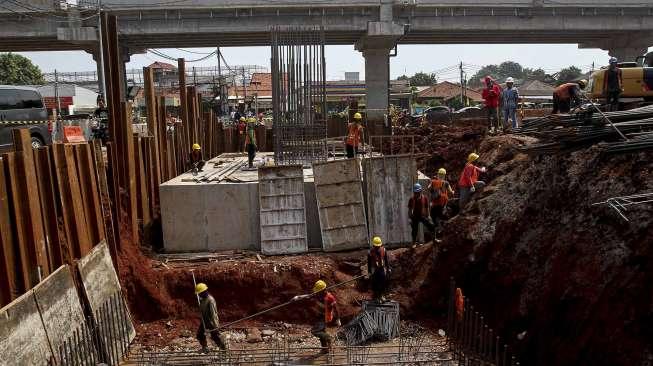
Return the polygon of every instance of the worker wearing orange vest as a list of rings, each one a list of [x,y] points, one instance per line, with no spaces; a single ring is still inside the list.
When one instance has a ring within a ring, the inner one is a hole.
[[[449,196],[453,196],[454,192],[450,184],[446,179],[447,172],[444,168],[440,168],[436,177],[432,179],[429,189],[431,193],[431,204],[430,215],[434,225],[437,228],[444,217],[444,212],[449,200]]]
[[[434,227],[429,218],[429,204],[428,199],[422,192],[422,186],[417,182],[413,187],[413,195],[409,200],[408,209],[409,207],[409,216],[411,224],[412,245],[415,247],[420,223],[424,225],[431,232],[433,233]]]
[[[387,286],[388,277],[390,270],[387,253],[380,237],[377,236],[372,239],[372,247],[368,253],[368,275],[371,282],[371,286],[374,300],[378,302],[385,302],[384,296]]]
[[[345,140],[346,148],[346,154],[347,158],[354,158],[355,153],[358,149],[359,145],[362,144],[362,134],[363,128],[361,124],[362,119],[362,115],[358,112],[354,114],[354,122],[348,124],[348,129],[347,136]]]
[[[474,165],[474,163],[480,156],[476,153],[470,153],[467,158],[467,162],[458,182],[460,197],[459,203],[461,208],[463,208],[469,200],[471,196],[477,189],[485,186],[485,182],[478,180],[479,173],[487,172],[485,167],[480,168]]]
[[[338,310],[336,297],[330,292],[326,291],[327,285],[324,280],[317,280],[314,285],[311,294],[300,295],[293,297],[292,301],[297,301],[313,297],[317,300],[317,304],[322,314],[320,319],[312,328],[311,333],[320,340],[321,346],[321,353],[328,353],[332,346],[333,335],[337,332],[337,328],[341,326],[340,315]]]

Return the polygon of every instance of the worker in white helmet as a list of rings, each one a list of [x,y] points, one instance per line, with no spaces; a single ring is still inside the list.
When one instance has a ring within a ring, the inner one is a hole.
[[[503,125],[504,129],[508,128],[508,121],[510,118],[512,125],[513,130],[518,127],[516,113],[519,100],[519,94],[518,90],[514,85],[514,80],[512,77],[508,77],[506,81],[506,88],[502,91],[501,95],[502,107],[502,111],[504,115],[504,121]]]

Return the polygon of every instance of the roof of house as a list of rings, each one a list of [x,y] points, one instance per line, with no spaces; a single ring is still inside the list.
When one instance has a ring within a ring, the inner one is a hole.
[[[256,93],[259,97],[272,95],[272,73],[253,73],[249,84],[248,84],[246,89],[247,93],[245,93],[245,88],[242,84],[234,86],[230,86],[228,92],[229,96],[234,96],[238,95],[240,98],[246,94],[250,96]]]
[[[521,84],[523,85],[518,86],[520,96],[540,96],[551,95],[555,89],[555,87],[545,83],[538,80],[528,80]]]
[[[419,92],[417,96],[418,98],[427,99],[439,99],[448,100],[461,95],[461,85],[445,81],[429,87]],[[479,102],[483,101],[482,94],[474,89],[468,88],[466,90],[466,94],[468,98],[474,101]]]
[[[168,63],[156,61],[148,66],[150,68],[155,69],[172,70],[176,70],[176,67],[173,65]]]

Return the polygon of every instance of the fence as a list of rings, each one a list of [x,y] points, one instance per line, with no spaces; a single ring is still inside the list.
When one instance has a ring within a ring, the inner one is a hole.
[[[448,316],[447,323],[449,344],[454,360],[458,360],[458,365],[473,366],[519,366],[520,364],[507,345],[503,343],[501,338],[486,322],[484,316],[477,311],[467,298],[462,295],[462,290],[456,287],[455,281],[451,277]]]

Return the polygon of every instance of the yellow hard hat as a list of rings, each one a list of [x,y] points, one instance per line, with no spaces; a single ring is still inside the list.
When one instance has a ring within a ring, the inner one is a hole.
[[[202,293],[203,292],[208,290],[208,286],[204,283],[198,283],[195,287],[195,293],[198,294]]]
[[[373,246],[378,247],[382,246],[383,245],[382,241],[380,237],[377,236],[373,238],[372,242]]]
[[[317,280],[313,287],[313,293],[316,293],[324,290],[327,286],[326,282],[322,280]]]
[[[446,169],[442,168],[439,169],[437,174],[440,175],[446,175],[447,173]]]
[[[196,143],[192,145],[192,149],[195,150],[201,150],[201,148],[199,144]]]
[[[579,79],[578,84],[581,89],[584,89],[585,88],[587,84],[587,80],[586,80],[582,79],[584,80],[580,80]]]
[[[476,153],[470,153],[468,156],[468,162],[471,162],[476,161],[479,157],[480,156]]]
[[[358,112],[354,114],[354,119],[359,120],[363,119],[362,118],[362,117],[361,113],[358,113]]]
[[[246,121],[245,117],[240,117],[240,121],[245,122]]]
[[[247,119],[247,123],[255,123],[256,121],[256,119],[251,117]]]

